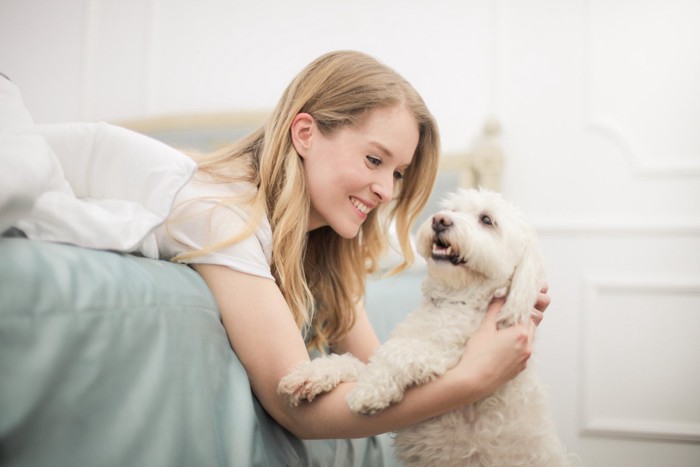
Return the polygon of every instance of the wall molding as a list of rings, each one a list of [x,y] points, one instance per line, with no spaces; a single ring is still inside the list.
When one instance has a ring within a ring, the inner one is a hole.
[[[588,354],[594,330],[588,318],[599,296],[603,294],[623,295],[656,293],[670,295],[694,294],[700,296],[700,276],[633,277],[589,276],[583,278],[583,292],[582,337],[580,341],[581,385],[579,396],[579,414],[580,434],[586,436],[619,437],[668,441],[700,442],[700,419],[696,422],[674,420],[608,416],[596,414],[590,398],[590,368],[591,362]]]
[[[668,220],[656,222],[645,220],[615,221],[603,220],[578,220],[565,219],[561,220],[545,219],[533,220],[532,225],[541,236],[563,235],[568,236],[593,235],[616,236],[671,236],[694,237],[700,238],[700,221],[682,220]]]
[[[596,275],[588,275],[583,278],[584,289],[590,294],[598,295],[602,293],[623,294],[627,294],[643,292],[666,293],[670,294],[683,293],[696,293],[700,296],[700,276],[688,276],[684,275],[672,276],[642,277],[616,276]],[[594,297],[589,295],[590,299]]]
[[[156,111],[155,98],[158,87],[158,73],[156,64],[160,45],[161,25],[161,21],[162,3],[158,0],[150,0],[147,7],[148,21],[147,19],[148,30],[146,36],[145,52],[143,57],[144,61],[143,65],[145,72],[145,83],[142,91],[144,95],[145,115],[151,115]]]
[[[632,130],[624,127],[624,125],[610,116],[592,109],[594,99],[592,82],[594,57],[592,48],[593,9],[592,4],[595,0],[583,0],[582,82],[584,91],[582,111],[583,129],[587,133],[597,135],[608,141],[617,148],[629,164],[633,174],[640,178],[683,178],[700,176],[700,155],[690,155],[686,156],[672,155],[663,159],[651,156],[643,150],[642,145],[635,144],[631,136]]]
[[[700,177],[700,158],[680,157],[652,158],[644,155],[644,151],[637,146],[628,135],[629,131],[622,130],[622,125],[614,123],[610,118],[599,116],[589,116],[585,128],[588,133],[598,135],[615,146],[628,162],[633,171],[639,178],[686,177]]]
[[[700,442],[700,423],[665,422],[656,420],[638,420],[619,418],[587,418],[581,430],[582,435],[590,436],[619,437],[669,441],[683,441]]]
[[[93,108],[92,104],[95,93],[94,84],[95,58],[97,54],[97,43],[99,23],[101,13],[100,0],[88,0],[85,5],[83,40],[83,51],[82,82],[79,107],[80,116],[80,120],[85,121],[89,121],[93,113]]]

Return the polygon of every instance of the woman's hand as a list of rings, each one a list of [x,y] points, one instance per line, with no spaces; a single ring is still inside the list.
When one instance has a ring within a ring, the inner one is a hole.
[[[531,318],[534,323],[538,326],[541,322],[543,318],[543,314],[551,302],[551,299],[547,292],[548,292],[548,284],[545,283],[542,289],[540,290],[537,301],[531,313]]]
[[[526,364],[532,352],[532,342],[536,327],[533,321],[528,321],[508,328],[498,329],[498,315],[504,303],[504,299],[496,299],[490,304],[480,328],[469,340],[458,366],[469,375],[475,388],[479,388],[478,391],[482,397],[490,394],[503,384],[516,376],[526,368]]]

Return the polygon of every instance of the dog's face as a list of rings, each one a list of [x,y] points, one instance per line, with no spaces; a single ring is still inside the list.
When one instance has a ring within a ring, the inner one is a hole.
[[[523,220],[517,209],[502,198],[500,194],[484,190],[460,189],[442,202],[442,210],[430,217],[418,230],[418,251],[427,261],[429,274],[449,284],[458,285],[473,281],[475,277],[493,282],[499,282],[506,286],[516,266],[522,259],[524,250],[532,243],[528,240],[534,236],[532,230]]]

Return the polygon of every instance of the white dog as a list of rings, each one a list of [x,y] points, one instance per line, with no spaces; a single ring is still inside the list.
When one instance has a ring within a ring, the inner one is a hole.
[[[544,282],[542,262],[533,229],[526,224],[516,209],[496,193],[482,190],[461,190],[443,202],[443,210],[434,215],[420,227],[417,237],[418,252],[427,260],[428,273],[423,285],[423,304],[396,327],[389,340],[378,349],[365,366],[349,355],[327,357],[313,360],[296,369],[280,382],[279,391],[295,405],[332,389],[342,381],[358,381],[346,400],[353,412],[367,414],[377,412],[402,399],[405,388],[427,382],[444,373],[458,362],[469,338],[479,327],[492,297],[508,295],[499,320],[505,326],[529,319],[539,291]],[[524,466],[533,467],[570,465],[548,416],[545,396],[533,371],[529,368],[504,385],[493,394],[472,404],[399,431],[394,439],[397,456],[408,466]]]

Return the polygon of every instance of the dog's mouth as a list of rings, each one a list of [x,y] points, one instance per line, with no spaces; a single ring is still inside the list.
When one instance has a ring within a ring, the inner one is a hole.
[[[432,246],[432,252],[431,257],[437,261],[448,261],[455,265],[466,264],[466,259],[462,258],[457,250],[450,245],[446,240],[442,239],[437,235],[434,239]]]

